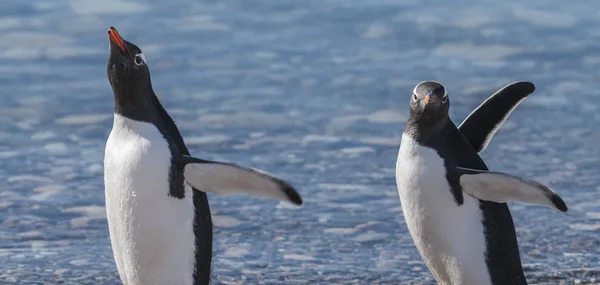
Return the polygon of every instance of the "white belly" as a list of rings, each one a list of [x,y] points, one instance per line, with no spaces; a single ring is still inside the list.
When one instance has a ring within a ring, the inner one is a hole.
[[[471,285],[483,285],[491,283],[485,259],[486,244],[482,222],[482,217],[477,200],[465,194],[463,206],[457,205],[450,191],[450,187],[445,177],[446,172],[443,161],[434,149],[421,146],[407,135],[403,134],[396,167],[396,179],[403,212],[409,231],[418,250],[428,267],[440,284],[456,285],[460,284]]]
[[[167,142],[153,124],[130,120],[115,113],[114,125],[107,142],[104,162],[106,207],[112,247],[115,260],[121,279],[125,285],[178,284],[192,284],[194,265],[194,241],[193,226],[194,212],[191,189],[186,189],[186,198],[180,200],[168,196],[169,190],[168,176],[171,157]]]

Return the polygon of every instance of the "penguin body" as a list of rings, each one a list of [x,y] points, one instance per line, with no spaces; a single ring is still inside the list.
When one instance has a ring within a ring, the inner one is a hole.
[[[447,283],[440,282],[440,284],[490,284],[485,259],[485,238],[481,212],[479,208],[479,202],[469,196],[464,197],[463,204],[458,208],[454,194],[450,191],[439,191],[439,189],[446,189],[450,186],[445,179],[446,171],[444,161],[434,149],[420,145],[408,135],[404,134],[399,152],[396,171],[403,174],[397,176],[398,191],[400,196],[402,209],[408,227],[416,246],[424,260],[438,281],[447,280]],[[460,269],[467,266],[468,271]]]
[[[187,184],[184,189],[186,198],[180,199],[171,197],[164,191],[170,188],[169,173],[171,166],[171,154],[167,142],[159,130],[149,123],[134,121],[115,113],[113,129],[107,141],[105,161],[105,175],[107,215],[115,260],[124,284],[193,284],[195,261],[194,254],[196,246],[193,228],[195,214],[192,189]]]
[[[403,135],[396,166],[396,178],[403,211],[409,231],[421,256],[440,284],[526,284],[520,260],[514,225],[506,201],[512,200],[549,206],[563,211],[567,210],[566,205],[552,190],[534,181],[502,173],[489,171],[477,151],[483,150],[497,129],[518,102],[511,107],[503,104],[506,116],[488,116],[489,121],[479,121],[480,126],[488,126],[478,132],[467,123],[463,123],[473,134],[485,134],[469,141],[448,117],[449,101],[445,87],[436,82],[421,82],[415,89],[411,98],[411,114]],[[470,117],[486,120],[485,114],[475,112]]]
[[[107,215],[113,253],[121,280],[126,285],[177,284],[209,285],[212,259],[212,222],[206,192],[222,195],[243,194],[272,198],[302,205],[302,198],[289,184],[264,172],[230,163],[202,160],[191,156],[174,122],[160,103],[153,90],[145,56],[137,46],[122,39],[114,28],[109,28],[110,51],[107,72],[115,98],[115,110],[113,127],[106,144],[104,177]]]

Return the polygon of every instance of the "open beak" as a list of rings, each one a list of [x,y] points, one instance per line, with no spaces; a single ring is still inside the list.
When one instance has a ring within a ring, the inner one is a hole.
[[[426,95],[423,100],[427,103],[433,103],[437,101],[437,99],[436,98],[429,95]]]
[[[128,54],[128,52],[123,41],[123,40],[117,31],[114,27],[110,27],[108,31],[108,36],[110,41],[116,45],[123,53]]]

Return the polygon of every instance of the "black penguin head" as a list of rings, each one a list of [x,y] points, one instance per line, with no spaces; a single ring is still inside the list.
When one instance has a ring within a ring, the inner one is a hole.
[[[109,45],[109,57],[107,67],[107,75],[115,96],[115,107],[117,111],[120,108],[133,108],[135,104],[139,105],[135,109],[141,108],[140,104],[145,104],[151,102],[151,98],[154,94],[152,90],[150,75],[143,52],[136,45],[125,40],[121,37],[115,28],[111,27],[108,31]]]
[[[448,118],[449,100],[446,88],[440,83],[433,81],[425,81],[418,84],[414,89],[410,101],[410,117],[409,122],[424,127],[433,127],[444,121]]]

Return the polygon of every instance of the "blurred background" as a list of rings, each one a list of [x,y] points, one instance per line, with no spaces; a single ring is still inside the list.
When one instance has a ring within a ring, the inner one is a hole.
[[[526,1],[356,0],[267,0],[209,1],[52,0],[40,1],[3,0],[0,5],[0,218],[0,284],[120,284],[112,256],[104,207],[103,170],[104,145],[112,125],[113,96],[105,74],[108,49],[107,29],[114,25],[124,38],[140,46],[148,60],[154,87],[167,110],[175,118],[193,156],[230,161],[263,169],[284,177],[297,187],[306,200],[302,209],[263,199],[209,196],[215,224],[213,284],[434,284],[434,280],[418,254],[405,226],[395,185],[394,168],[400,137],[407,119],[410,94],[416,84],[424,80],[439,80],[450,90],[452,118],[457,125],[485,98],[511,81],[533,81],[538,89],[510,116],[483,155],[490,168],[535,179],[553,187],[570,206],[566,214],[546,208],[511,203],[526,274],[531,284],[600,284],[600,148],[598,79],[600,75],[600,20],[597,1]]]

